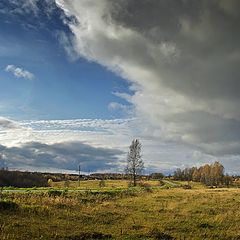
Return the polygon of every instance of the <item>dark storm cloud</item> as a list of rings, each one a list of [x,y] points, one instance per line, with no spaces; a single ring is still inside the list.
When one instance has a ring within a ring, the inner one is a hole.
[[[112,168],[116,168],[118,165],[118,156],[124,153],[123,152],[115,149],[97,148],[87,144],[80,142],[65,142],[53,144],[45,144],[38,142],[29,142],[17,147],[7,147],[0,145],[1,154],[2,158],[9,166],[14,168],[25,167],[33,167],[50,168],[70,170],[76,170],[79,163],[80,163],[84,171],[101,171],[108,170]]]
[[[240,73],[239,69],[240,51],[240,34],[239,30],[240,16],[236,9],[240,9],[240,2],[231,0],[220,1],[178,0],[165,1],[159,0],[144,1],[129,0],[113,3],[112,18],[119,24],[143,34],[147,39],[155,44],[163,42],[170,42],[175,44],[181,53],[179,61],[169,64],[159,61],[155,62],[156,67],[159,67],[159,72],[163,77],[163,83],[167,86],[183,93],[202,98],[229,98],[231,99],[240,97]]]
[[[83,0],[79,1],[55,0],[67,15],[74,15],[77,19],[77,24],[68,24],[74,36],[73,48],[80,56],[99,63],[108,68],[132,82],[136,93],[127,99],[134,105],[136,116],[148,121],[149,126],[141,127],[152,131],[154,136],[160,133],[159,138],[188,144],[211,154],[240,154],[240,133],[239,129],[240,115],[239,103],[240,97],[240,73],[239,69],[240,59],[240,34],[239,30],[240,16],[240,2],[236,0],[171,0],[167,1],[161,0],[122,0],[118,1],[108,0],[99,1]]]
[[[204,112],[198,111],[192,111],[194,112],[181,113],[173,115],[168,120],[174,123],[180,124],[188,122],[198,122],[198,124],[193,124],[188,127],[190,131],[195,136],[195,141],[200,143],[202,142],[206,143],[223,142],[227,143],[228,142],[234,142],[239,140],[240,132],[240,122],[233,119],[223,119],[218,116]],[[198,120],[201,119],[201,121]]]

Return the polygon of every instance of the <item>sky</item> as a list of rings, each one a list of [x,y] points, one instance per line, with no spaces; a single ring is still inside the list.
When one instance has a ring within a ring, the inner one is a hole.
[[[239,32],[240,12],[240,2],[236,0],[168,0],[100,0],[1,0],[0,5],[0,166],[15,169],[41,171],[76,172],[80,163],[84,172],[122,172],[126,163],[127,150],[133,139],[138,138],[142,144],[142,157],[145,164],[145,173],[156,172],[171,173],[177,168],[189,167],[220,161],[225,167],[226,172],[233,174],[240,174],[240,110],[239,106],[240,94],[240,36]]]

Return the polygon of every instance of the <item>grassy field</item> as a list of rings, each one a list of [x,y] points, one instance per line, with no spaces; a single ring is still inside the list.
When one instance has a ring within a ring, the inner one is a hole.
[[[85,181],[80,181],[80,187],[78,181],[70,181],[69,184],[69,188],[72,189],[76,189],[74,188],[80,189],[84,189],[82,190],[89,189],[97,189],[101,188],[100,185],[101,181],[99,180],[89,180]],[[105,187],[104,185],[103,189],[111,189],[128,188],[129,182],[130,181],[124,180],[108,180],[104,181]],[[148,180],[150,181],[141,182],[144,184],[152,186],[152,187],[161,185],[160,184],[160,182],[156,180]],[[64,188],[64,187],[66,183],[64,182],[54,182],[52,185],[52,187],[57,188]]]
[[[145,187],[127,188],[127,181],[107,181],[105,187],[99,189],[99,181],[86,181],[81,183],[80,191],[76,191],[78,186],[76,182],[70,183],[69,190],[60,190],[63,183],[54,184],[54,188],[47,190],[31,190],[16,192],[2,192],[0,198],[0,239],[16,240],[21,239],[59,239],[66,240],[89,239],[221,239],[225,240],[240,239],[240,211],[239,207],[240,201],[240,188],[229,188],[209,189],[194,183],[192,189],[183,189],[179,183],[168,181],[160,185],[158,181],[148,182]]]

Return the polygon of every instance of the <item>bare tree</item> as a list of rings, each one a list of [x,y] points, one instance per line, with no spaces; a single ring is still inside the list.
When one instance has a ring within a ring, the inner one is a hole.
[[[142,160],[141,151],[142,146],[139,140],[138,139],[134,139],[131,144],[129,148],[129,151],[127,157],[127,162],[126,173],[130,175],[131,179],[133,182],[133,186],[136,186],[137,182],[137,176],[141,174],[144,168],[144,164]]]

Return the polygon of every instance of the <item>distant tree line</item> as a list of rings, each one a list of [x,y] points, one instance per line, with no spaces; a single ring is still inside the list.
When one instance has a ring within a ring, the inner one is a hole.
[[[187,168],[183,169],[183,170],[179,168],[175,171],[173,176],[175,180],[189,181],[193,181],[200,182],[208,186],[219,186],[223,185],[228,186],[232,184],[232,177],[226,174],[225,176],[224,172],[224,168],[223,165],[216,161],[212,164],[206,164],[198,168],[196,167]]]
[[[48,183],[64,181],[66,182],[66,184],[70,181],[78,181],[78,175],[76,174],[51,173],[31,172],[11,171],[7,169],[0,169],[0,187],[6,186],[21,187],[43,187],[52,185]],[[95,173],[88,175],[81,175],[81,180],[109,180],[107,179],[116,180],[126,180],[130,178],[129,174],[115,173]],[[141,175],[137,177],[147,180],[153,179],[158,180],[156,179],[161,179],[165,176],[161,173],[153,173],[149,175]]]
[[[8,186],[19,187],[25,187],[23,188],[32,187],[43,187],[48,186],[48,180],[43,174],[35,172],[26,172],[14,171],[0,170],[0,187]]]
[[[164,174],[159,172],[155,172],[157,173],[151,173],[148,178],[150,180],[151,179],[156,180],[160,180],[164,178]]]

